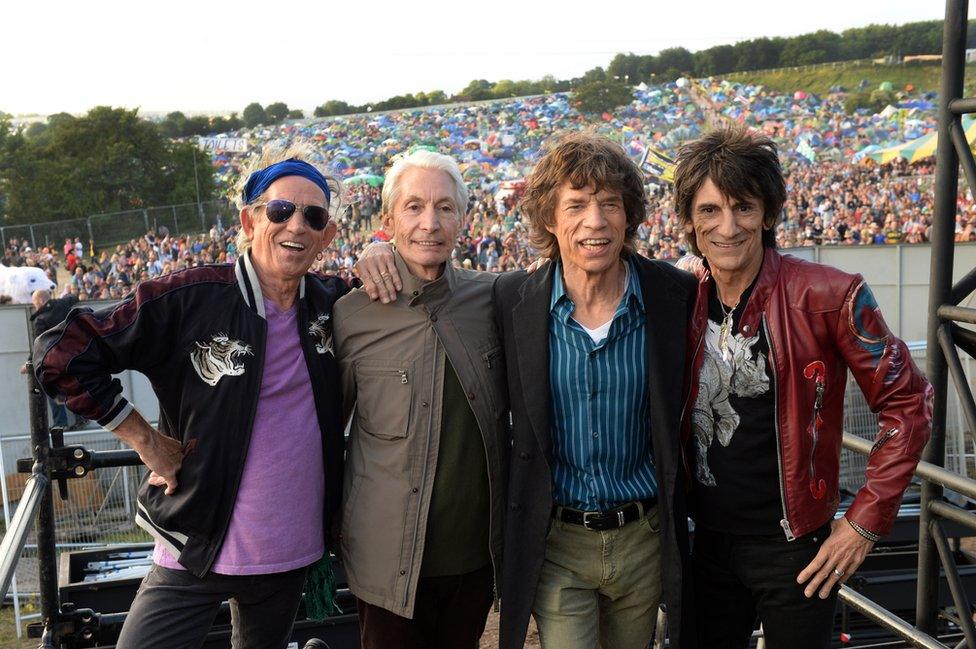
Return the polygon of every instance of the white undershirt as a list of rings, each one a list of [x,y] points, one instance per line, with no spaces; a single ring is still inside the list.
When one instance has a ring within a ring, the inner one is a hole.
[[[577,321],[576,321],[591,338],[594,343],[598,343],[605,339],[607,336],[613,320],[612,319],[594,329],[588,328]]]
[[[613,315],[612,318],[605,323],[593,329],[588,328],[573,317],[572,319],[590,336],[594,343],[598,344],[607,337],[613,321]],[[630,272],[629,265],[624,263],[625,274],[624,275],[624,288],[625,292],[628,285]]]

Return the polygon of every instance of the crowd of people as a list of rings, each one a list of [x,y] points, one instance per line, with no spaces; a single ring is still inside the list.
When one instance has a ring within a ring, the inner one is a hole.
[[[154,229],[137,239],[98,251],[95,255],[86,255],[82,244],[77,240],[66,240],[63,249],[59,250],[53,246],[43,246],[36,250],[32,249],[29,242],[21,239],[8,240],[4,253],[4,266],[34,266],[43,269],[58,286],[56,297],[75,296],[79,301],[119,299],[140,282],[187,268],[208,264],[233,262],[237,257],[236,243],[237,227],[232,225],[228,228],[216,226],[206,233],[174,236]]]
[[[332,172],[351,182],[353,207],[363,191],[374,198],[361,210],[365,216],[377,212],[379,189],[365,185],[364,179],[378,177],[401,153],[425,146],[455,156],[474,195],[468,226],[459,241],[458,263],[469,261],[474,268],[502,270],[521,267],[530,257],[520,210],[503,187],[524,178],[555,133],[585,126],[619,141],[636,160],[650,147],[671,156],[681,143],[699,135],[708,126],[727,121],[745,123],[770,135],[780,148],[791,195],[777,239],[782,248],[815,245],[871,245],[927,242],[932,216],[931,159],[910,165],[902,159],[882,165],[862,160],[865,153],[928,134],[936,127],[931,95],[903,91],[897,104],[879,113],[861,110],[849,115],[840,92],[821,97],[801,91],[790,94],[767,91],[761,87],[716,79],[678,81],[635,88],[633,102],[593,119],[574,110],[566,93],[469,105],[424,108],[376,115],[356,115],[243,130],[229,135],[247,138],[255,149],[268,142],[302,139],[316,143]],[[674,259],[685,254],[667,183],[649,177],[648,220],[640,227],[639,250],[648,257]],[[337,270],[355,260],[357,244],[374,239],[377,223],[354,217],[358,231],[348,231],[342,253],[328,265]],[[219,177],[228,182],[237,177],[246,154],[218,154],[213,160]],[[972,198],[960,196],[963,213],[957,231],[959,240],[972,240]]]
[[[372,241],[388,239],[379,222],[383,172],[399,156],[419,148],[442,151],[457,159],[471,192],[467,222],[459,234],[454,260],[458,266],[502,272],[524,267],[534,259],[519,203],[523,179],[545,150],[543,145],[560,131],[588,127],[620,142],[636,161],[648,147],[672,156],[680,144],[721,122],[741,122],[767,133],[779,146],[789,192],[784,221],[777,229],[778,246],[912,244],[928,241],[933,212],[933,158],[910,164],[901,158],[881,165],[867,160],[864,153],[930,133],[936,124],[930,96],[903,92],[899,104],[879,113],[844,111],[842,93],[821,98],[805,92],[782,94],[723,80],[679,81],[635,88],[633,102],[594,119],[574,110],[567,93],[483,103],[296,122],[229,133],[249,140],[251,152],[269,142],[310,141],[320,154],[317,162],[345,183],[336,214],[339,227],[336,243],[314,268],[349,278],[363,248]],[[27,241],[12,239],[6,242],[3,264],[40,266],[59,286],[59,293],[77,295],[79,299],[119,299],[138,282],[187,267],[236,260],[236,225],[228,223],[197,235],[172,236],[164,229],[110,248],[76,240],[32,250]],[[649,174],[647,218],[638,229],[638,251],[649,258],[678,259],[687,252],[668,183]],[[217,152],[212,160],[220,184],[231,187],[248,159],[247,154]],[[976,241],[976,203],[968,192],[960,194],[957,241]]]

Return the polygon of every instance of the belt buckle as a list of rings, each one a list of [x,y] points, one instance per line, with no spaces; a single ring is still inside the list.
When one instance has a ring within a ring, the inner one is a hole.
[[[583,512],[583,527],[588,530],[595,531],[600,531],[590,525],[590,520],[595,518],[601,515],[601,512]]]

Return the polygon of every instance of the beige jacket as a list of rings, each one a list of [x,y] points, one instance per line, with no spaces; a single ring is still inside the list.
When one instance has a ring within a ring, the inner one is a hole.
[[[490,548],[496,581],[500,572],[508,442],[508,402],[504,359],[494,320],[491,295],[497,275],[447,267],[440,279],[426,283],[410,274],[398,253],[395,258],[404,287],[393,304],[372,303],[363,291],[353,291],[337,302],[333,311],[335,348],[341,371],[345,412],[354,411],[347,447],[340,549],[350,588],[359,599],[412,619],[440,439],[442,389],[446,353],[457,373],[482,434],[489,473],[490,497]]]

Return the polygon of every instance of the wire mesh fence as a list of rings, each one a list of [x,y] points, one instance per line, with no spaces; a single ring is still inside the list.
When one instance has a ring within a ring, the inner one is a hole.
[[[150,536],[134,523],[137,490],[143,467],[117,467],[104,469],[67,481],[68,499],[64,501],[57,492],[57,485],[53,485],[57,552],[59,560],[62,552],[91,547],[101,547],[150,541]],[[36,617],[31,604],[39,591],[39,574],[37,558],[36,530],[31,530],[17,564],[16,577],[8,596],[13,600],[16,626],[19,632],[22,622]],[[19,503],[28,475],[16,473],[16,459],[31,456],[29,436],[0,438],[0,465],[3,469],[2,495],[4,532]],[[65,432],[65,445],[80,445],[95,451],[122,449],[126,448],[111,432],[99,429]]]
[[[145,234],[151,229],[177,235],[205,232],[218,223],[226,227],[233,223],[237,213],[227,200],[216,200],[207,202],[165,206],[95,215],[84,218],[32,224],[0,226],[0,245],[5,247],[10,240],[15,239],[28,242],[33,248],[52,246],[59,248],[68,239],[78,239],[85,244],[86,252],[95,247],[99,249],[127,242]]]
[[[946,446],[945,467],[951,471],[970,477],[976,477],[976,446],[962,410],[958,393],[950,380],[948,386],[946,429]],[[878,433],[878,416],[872,412],[856,382],[849,374],[845,402],[844,431],[873,442]],[[840,487],[851,492],[856,492],[865,482],[865,473],[868,457],[845,449],[841,456]],[[924,372],[926,359],[925,343],[910,344],[912,359]],[[961,361],[968,382],[972,387],[976,362],[966,354],[960,354]]]

